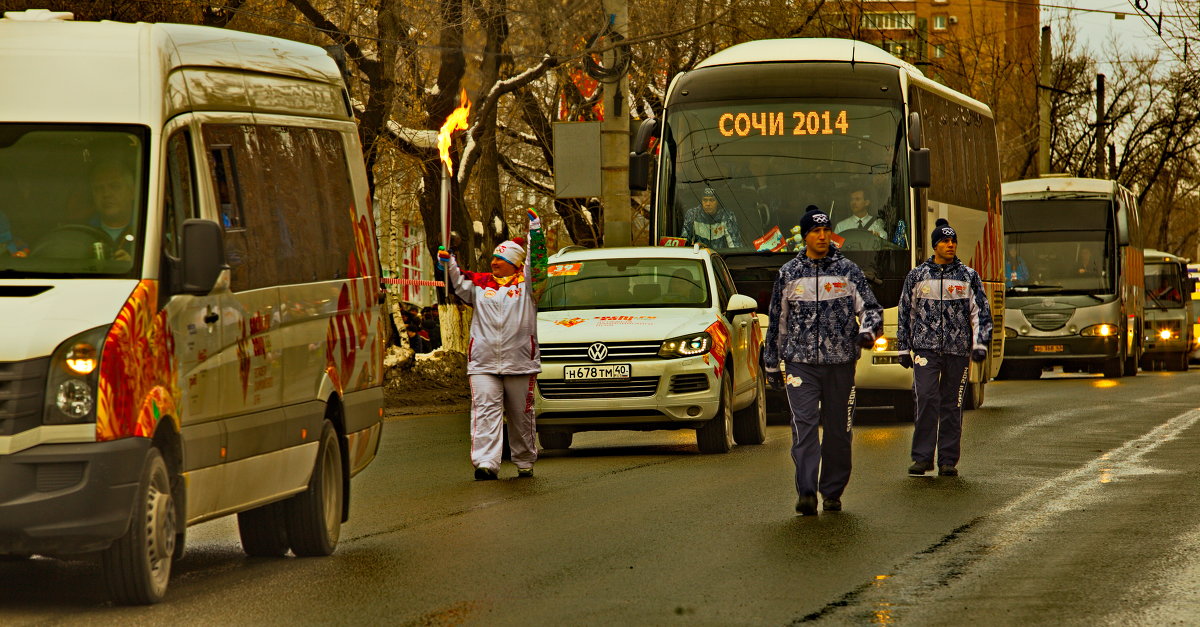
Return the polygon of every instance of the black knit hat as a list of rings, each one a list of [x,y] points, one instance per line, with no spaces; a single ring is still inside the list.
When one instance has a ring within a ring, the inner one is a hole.
[[[943,218],[939,218],[936,222],[935,227],[931,234],[931,246],[934,247],[941,241],[945,239],[950,239],[957,244],[957,235],[954,229],[950,226],[948,221]]]
[[[811,230],[817,227],[831,228],[829,216],[814,205],[809,205],[806,212],[801,218],[800,222],[801,234],[801,238],[806,237]]]

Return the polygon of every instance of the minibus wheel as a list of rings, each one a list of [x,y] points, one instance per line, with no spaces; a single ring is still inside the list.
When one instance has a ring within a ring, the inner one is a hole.
[[[343,493],[343,469],[341,453],[335,429],[329,420],[325,419],[316,460],[307,490],[285,501],[287,532],[293,553],[299,557],[332,555],[338,542],[342,517]]]
[[[177,531],[176,510],[173,501],[167,467],[158,449],[151,447],[148,451],[134,502],[130,525],[125,534],[101,554],[101,565],[110,594],[115,602],[122,604],[150,604],[160,602],[165,595],[170,575]]]
[[[283,557],[288,551],[290,546],[287,534],[285,507],[282,502],[278,502],[237,513],[239,535],[243,549],[248,556],[259,557]]]

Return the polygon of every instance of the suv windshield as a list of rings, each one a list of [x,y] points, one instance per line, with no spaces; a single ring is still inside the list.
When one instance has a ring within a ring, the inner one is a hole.
[[[705,307],[709,305],[708,274],[702,262],[688,259],[610,259],[588,260],[570,263],[553,263],[549,265],[547,286],[539,302],[539,311],[551,311],[571,309],[602,309],[632,307]]]
[[[23,124],[0,124],[0,276],[127,276],[133,273],[139,253],[145,202],[146,128],[131,126]]]

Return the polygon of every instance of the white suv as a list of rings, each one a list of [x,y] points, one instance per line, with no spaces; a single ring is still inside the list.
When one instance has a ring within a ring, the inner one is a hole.
[[[539,302],[538,331],[543,367],[537,381],[537,428],[543,449],[569,448],[574,431],[696,429],[699,449],[706,453],[726,453],[734,444],[762,444],[765,434],[764,380],[759,363],[761,336],[754,298],[736,293],[726,265],[719,255],[705,248],[633,247],[626,248],[566,249],[549,258],[547,286]]]

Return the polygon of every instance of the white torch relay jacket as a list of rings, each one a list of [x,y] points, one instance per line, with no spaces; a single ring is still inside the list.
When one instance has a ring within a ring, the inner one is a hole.
[[[517,375],[541,372],[540,355],[537,339],[537,307],[534,287],[544,281],[546,269],[545,237],[539,228],[529,232],[529,250],[524,267],[515,275],[499,280],[490,273],[461,270],[453,256],[447,261],[446,276],[455,295],[474,308],[470,331],[467,374]]]

